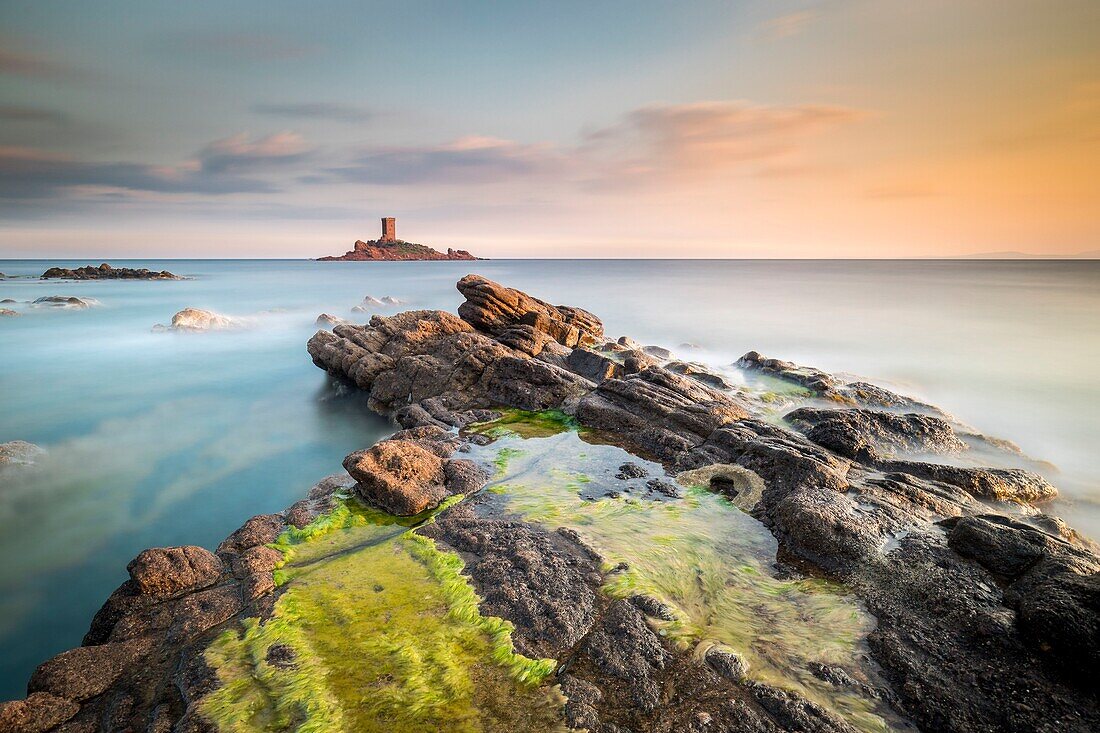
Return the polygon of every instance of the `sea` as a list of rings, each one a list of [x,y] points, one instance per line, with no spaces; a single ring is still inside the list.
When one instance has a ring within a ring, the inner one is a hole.
[[[86,261],[0,260],[0,297],[17,317],[0,317],[0,441],[27,440],[47,450],[33,471],[0,470],[0,700],[21,697],[35,665],[80,642],[95,611],[126,577],[126,563],[145,547],[190,544],[212,548],[251,515],[281,510],[303,496],[318,479],[341,470],[342,457],[389,435],[394,427],[368,411],[360,394],[335,395],[305,351],[320,312],[356,321],[409,308],[454,310],[462,300],[454,283],[472,271],[556,304],[578,305],[600,316],[612,338],[624,334],[735,376],[729,365],[748,350],[872,381],[939,406],[983,433],[1014,440],[1029,456],[1052,463],[1050,474],[1062,497],[1047,509],[1092,538],[1100,538],[1100,261],[504,260],[469,262],[320,262],[301,260],[113,260],[111,265],[169,270],[189,279],[178,281],[43,281],[36,277],[49,267],[99,264]],[[188,306],[242,319],[240,329],[203,333],[165,332],[154,328]],[[88,309],[36,307],[29,301],[55,295],[95,299]],[[352,311],[367,296],[396,298],[401,304]]]

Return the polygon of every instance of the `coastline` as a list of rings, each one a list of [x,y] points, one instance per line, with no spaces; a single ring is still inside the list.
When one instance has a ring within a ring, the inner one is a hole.
[[[430,310],[400,314],[366,326],[337,326],[333,335],[322,330],[309,344],[315,364],[368,392],[371,406],[406,429],[390,440],[412,443],[432,454],[463,450],[445,431],[490,418],[483,410],[502,406],[527,410],[564,409],[582,424],[671,469],[695,470],[709,466],[737,466],[727,475],[709,477],[711,488],[736,500],[742,470],[763,480],[766,487],[751,509],[794,562],[848,583],[879,618],[871,649],[889,679],[881,694],[919,723],[957,729],[998,719],[989,680],[970,680],[973,665],[1017,665],[1025,658],[1037,667],[1004,684],[1030,684],[1076,701],[1080,709],[1015,711],[1039,730],[1056,714],[1085,724],[1096,708],[1044,669],[1040,641],[1049,645],[1051,630],[1002,623],[988,630],[947,629],[941,609],[999,619],[1000,598],[974,588],[1010,579],[1025,606],[1070,581],[1076,563],[1095,563],[1095,555],[1056,525],[1013,510],[1026,504],[998,505],[1013,521],[986,518],[990,498],[1025,499],[1050,495],[1044,481],[1031,475],[965,472],[930,476],[925,468],[862,452],[869,441],[924,439],[926,431],[873,416],[871,426],[839,424],[827,404],[890,415],[900,408],[943,422],[920,403],[775,360],[748,359],[827,403],[806,417],[815,424],[796,430],[755,417],[760,405],[731,394],[704,371],[668,369],[674,362],[629,344],[608,345],[597,317],[578,309],[555,307],[486,281],[465,281],[459,318]],[[31,708],[90,719],[116,713],[121,686],[140,683],[128,677],[151,653],[148,637],[159,637],[157,653],[162,664],[185,659],[196,675],[174,679],[180,697],[128,714],[171,718],[179,730],[202,729],[201,699],[214,691],[200,652],[209,632],[241,614],[270,614],[277,559],[264,550],[292,527],[300,531],[333,511],[336,493],[355,490],[346,480],[323,482],[284,514],[255,517],[225,541],[205,574],[182,581],[175,562],[167,575],[169,603],[141,589],[141,570],[117,591],[95,620],[82,652],[64,654],[31,686],[58,699],[38,699]],[[669,674],[702,676],[705,687],[731,694],[775,724],[802,716],[822,731],[844,727],[790,691],[721,676],[711,659],[704,668],[644,630],[663,612],[647,600],[621,602],[606,603],[590,622],[610,616],[633,631],[613,645],[647,645],[666,667],[645,672],[641,689],[619,688],[591,655],[577,665],[589,675],[560,680],[562,688],[573,688],[565,716],[630,717],[626,705]],[[548,563],[593,556],[592,548],[567,536],[525,548]],[[494,537],[500,535],[492,505],[463,502],[443,512]],[[935,602],[910,608],[898,601],[928,584],[913,567],[942,567]],[[1005,547],[1030,547],[1040,562],[1022,573],[1003,565]],[[906,685],[931,662],[946,679],[923,680],[928,689],[918,695]],[[1052,647],[1060,665],[1089,643],[1070,637]],[[1005,640],[1006,645],[986,656],[973,633]],[[568,628],[549,633],[548,647],[570,648]],[[940,637],[945,649],[932,649],[911,631],[920,628]],[[572,577],[597,600],[606,575],[598,582]],[[551,606],[559,601],[550,588],[527,601]],[[520,615],[510,619],[522,639],[533,632]],[[934,424],[936,436],[956,435],[957,426]],[[453,548],[461,536],[445,530],[437,536]],[[584,702],[588,684],[597,687],[601,700]],[[413,379],[411,365],[439,364]],[[147,613],[155,605],[172,617],[158,621]],[[475,575],[470,579],[484,597],[487,586]],[[924,449],[943,447],[934,441],[920,443]],[[712,717],[729,713],[696,709]]]

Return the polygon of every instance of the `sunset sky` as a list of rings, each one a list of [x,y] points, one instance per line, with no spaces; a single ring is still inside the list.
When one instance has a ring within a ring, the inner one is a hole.
[[[356,238],[376,237],[379,216],[397,216],[399,237],[440,247],[461,247],[489,257],[902,257],[1009,251],[1055,254],[1100,250],[1100,3],[1095,0],[845,0],[814,2],[352,2],[0,1],[0,257],[313,257],[345,251]]]

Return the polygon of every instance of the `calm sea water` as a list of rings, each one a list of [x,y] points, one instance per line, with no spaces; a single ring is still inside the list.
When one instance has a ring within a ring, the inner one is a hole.
[[[1015,440],[1030,454],[1060,466],[1054,481],[1064,493],[1054,510],[1094,537],[1100,537],[1100,473],[1095,460],[1100,433],[1096,412],[1100,402],[1100,262],[878,261],[519,261],[403,263],[323,263],[304,261],[144,261],[113,261],[116,265],[163,268],[195,279],[179,282],[64,282],[17,279],[0,280],[0,297],[26,301],[50,294],[93,297],[102,305],[85,311],[57,311],[4,303],[25,315],[0,319],[0,442],[22,438],[50,451],[31,479],[0,478],[0,700],[19,696],[34,665],[79,642],[95,610],[126,575],[126,562],[147,545],[198,544],[211,547],[253,514],[279,510],[301,497],[316,479],[339,470],[342,456],[386,436],[392,429],[353,398],[328,399],[323,374],[312,365],[304,348],[318,313],[365,319],[349,310],[366,295],[398,297],[409,307],[454,309],[462,301],[453,284],[471,270],[552,301],[585,307],[603,318],[609,332],[674,349],[684,341],[699,345],[690,358],[724,366],[750,349],[830,370],[856,374],[928,400],[986,432]],[[248,330],[205,334],[152,333],[151,328],[189,305],[251,320]],[[0,270],[9,275],[38,275],[48,267],[88,262],[0,261]]]

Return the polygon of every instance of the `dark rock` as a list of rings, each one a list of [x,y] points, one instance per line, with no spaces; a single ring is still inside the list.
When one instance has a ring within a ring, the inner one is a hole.
[[[598,353],[582,348],[575,348],[570,353],[567,359],[568,368],[585,378],[597,384],[607,379],[620,377],[624,374],[622,365]]]
[[[733,651],[719,646],[712,646],[704,653],[704,661],[720,676],[734,683],[740,683],[746,676],[748,669],[747,665],[740,655]]]
[[[288,645],[280,643],[276,643],[269,647],[265,657],[266,663],[281,669],[290,669],[296,667],[296,654],[292,647]]]
[[[512,636],[517,650],[528,656],[558,658],[579,642],[596,618],[601,580],[596,559],[585,549],[561,533],[551,533],[524,522],[480,516],[464,503],[454,507],[420,530],[424,534],[455,549],[466,560],[466,570],[482,601],[481,612],[511,620],[517,626]]]
[[[879,464],[884,470],[904,473],[959,487],[976,497],[990,500],[1023,502],[1027,503],[1044,501],[1054,498],[1058,490],[1036,473],[1022,469],[972,468],[913,461],[899,461],[883,461]]]
[[[837,410],[833,409],[801,408],[787,414],[785,419],[806,434],[810,440],[849,458],[874,464],[881,459],[881,451],[914,451],[934,453],[954,453],[966,450],[967,446],[957,436],[949,423],[937,417],[913,413],[905,414],[858,409]]]
[[[675,621],[678,617],[674,609],[658,599],[648,595],[632,595],[628,600],[643,613],[652,618],[667,621]]]
[[[621,480],[627,480],[647,477],[647,473],[645,469],[633,463],[624,463],[619,468],[615,477]]]
[[[641,349],[648,355],[663,360],[669,360],[672,356],[672,352],[662,347],[650,345],[649,346],[645,346]]]
[[[467,300],[458,308],[459,316],[479,330],[492,334],[499,333],[516,324],[527,324],[550,335],[556,341],[568,347],[598,343],[603,335],[603,326],[598,318],[584,310],[566,306],[553,306],[517,290],[505,287],[480,276],[468,275],[458,282],[458,289]]]
[[[155,548],[144,550],[128,564],[127,569],[132,580],[139,592],[153,597],[167,597],[182,592],[206,587],[217,581],[223,570],[222,562],[213,554],[203,548],[194,546]]]
[[[153,271],[143,268],[115,268],[104,262],[99,267],[87,266],[71,269],[56,267],[50,268],[41,275],[41,279],[52,279],[57,278],[81,280],[116,279],[163,280],[180,280],[185,279],[166,271]]]

